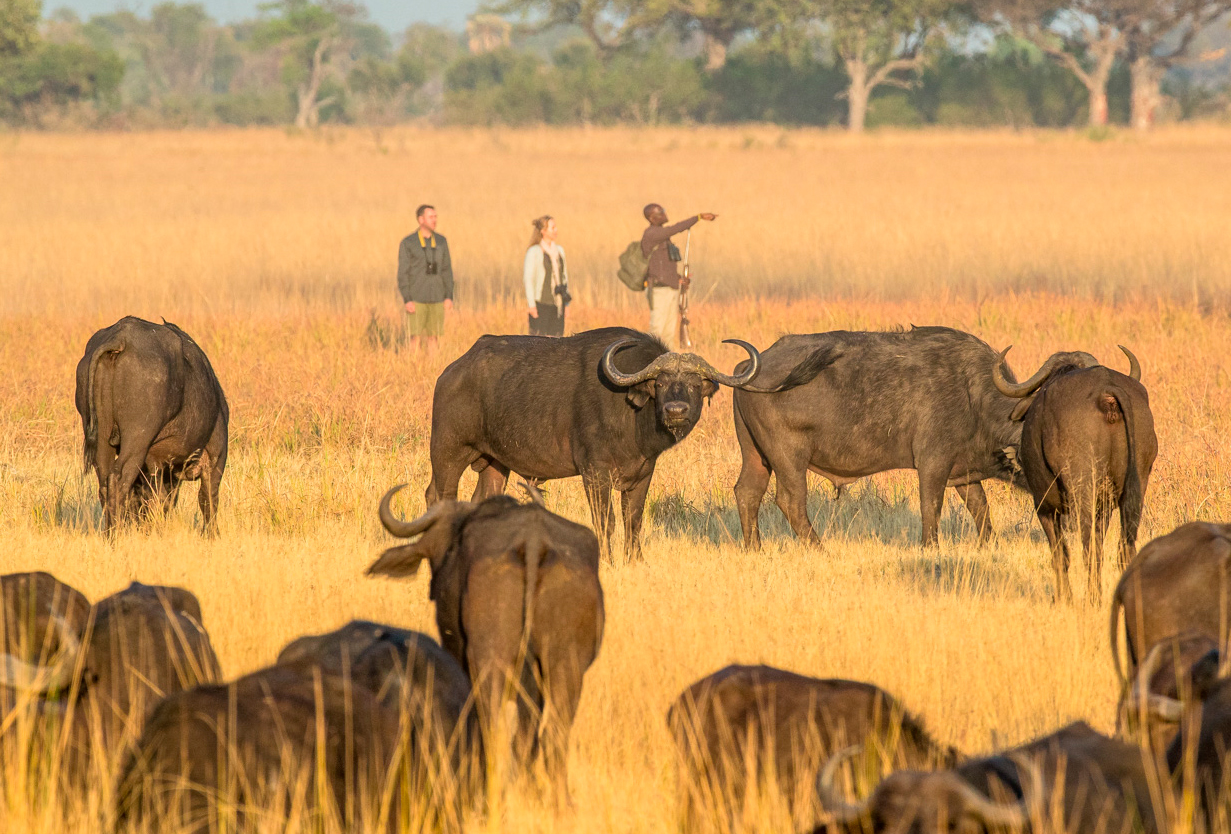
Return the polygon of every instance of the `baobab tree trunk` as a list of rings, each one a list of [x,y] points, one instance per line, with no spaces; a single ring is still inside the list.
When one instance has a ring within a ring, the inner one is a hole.
[[[1153,127],[1158,107],[1161,101],[1161,82],[1164,69],[1158,65],[1148,53],[1136,56],[1131,65],[1131,120],[1133,128],[1139,131],[1148,131]]]
[[[867,78],[868,74],[868,66],[864,60],[857,58],[847,58],[845,64],[849,79],[849,85],[846,93],[848,101],[848,130],[854,134],[861,134],[864,130],[866,122],[870,90]]]

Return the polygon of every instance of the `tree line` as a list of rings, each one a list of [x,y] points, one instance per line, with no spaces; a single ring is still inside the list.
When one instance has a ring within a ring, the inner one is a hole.
[[[501,0],[471,17],[464,32],[417,23],[395,38],[370,19],[364,7],[348,0],[272,0],[251,20],[220,24],[198,3],[159,2],[144,16],[123,10],[82,19],[65,9],[44,15],[39,0],[0,0],[0,121],[21,127],[287,124],[309,129],[326,122],[387,126],[414,119],[456,124],[726,123],[764,121],[795,125],[843,125],[855,133],[874,125],[1041,126],[1130,124],[1145,131],[1160,118],[1231,117],[1231,0],[551,0]]]

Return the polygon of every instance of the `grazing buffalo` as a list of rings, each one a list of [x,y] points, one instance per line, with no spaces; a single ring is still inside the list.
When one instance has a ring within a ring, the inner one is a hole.
[[[819,769],[834,753],[854,742],[869,747],[899,767],[953,766],[957,752],[933,741],[916,718],[909,714],[892,695],[870,684],[844,680],[820,680],[765,666],[729,666],[689,686],[672,704],[667,719],[680,756],[679,791],[684,830],[693,831],[708,824],[717,830],[740,830],[737,821],[752,789],[775,785],[793,817],[796,829],[816,823],[819,814],[814,789]]]
[[[735,390],[735,433],[744,462],[734,489],[746,547],[760,547],[761,537],[757,517],[771,474],[778,478],[777,502],[798,538],[819,541],[807,512],[807,475],[810,470],[840,486],[888,469],[917,469],[924,546],[936,544],[946,485],[956,489],[970,511],[983,542],[991,536],[992,528],[982,481],[989,478],[1013,479],[1021,426],[1009,419],[1015,403],[991,385],[996,352],[971,334],[943,327],[915,327],[908,331],[877,333],[839,331],[782,337],[761,355],[762,379],[782,379],[775,388]]]
[[[159,507],[166,511],[175,505],[182,481],[200,480],[199,504],[205,529],[213,531],[220,482],[226,465],[229,411],[227,403],[210,362],[195,341],[174,324],[159,325],[130,316],[92,335],[76,371],[76,406],[84,426],[84,466],[96,470],[106,530],[121,522],[133,502],[145,509]]]
[[[0,653],[0,713],[7,713],[14,705],[16,696],[21,693],[67,693],[71,687],[81,644],[89,621],[90,603],[84,595],[45,572],[0,575]]]
[[[1215,648],[1194,665],[1189,674],[1192,684],[1191,701],[1173,701],[1160,711],[1179,716],[1179,729],[1167,751],[1167,764],[1177,783],[1195,786],[1202,815],[1208,820],[1205,830],[1219,830],[1212,822],[1221,814],[1225,815],[1231,795],[1231,771],[1228,760],[1231,749],[1231,680],[1227,676],[1229,671],[1220,652]],[[1186,710],[1191,705],[1196,709]]]
[[[478,711],[489,754],[495,755],[503,706],[515,695],[518,716],[513,745],[515,764],[527,766],[542,743],[546,768],[559,798],[567,796],[566,754],[569,734],[580,699],[584,673],[597,657],[604,625],[603,595],[598,576],[599,546],[594,533],[535,504],[524,505],[507,496],[496,496],[479,503],[444,501],[433,505],[424,516],[410,523],[395,518],[389,503],[400,487],[393,488],[380,501],[380,518],[387,531],[400,538],[420,536],[415,542],[386,550],[366,573],[402,578],[414,575],[425,559],[431,565],[431,592],[443,646],[464,666],[475,689]]]
[[[1008,347],[1002,353],[993,378],[998,391],[1021,401],[1013,413],[1023,421],[1019,461],[1036,505],[1037,515],[1051,546],[1058,598],[1064,602],[1073,599],[1068,577],[1070,555],[1061,525],[1066,515],[1076,514],[1080,525],[1083,554],[1087,564],[1089,594],[1096,603],[1102,600],[1102,544],[1113,507],[1120,509],[1121,534],[1118,559],[1122,569],[1132,557],[1142,513],[1145,492],[1158,448],[1146,389],[1140,384],[1140,364],[1128,349],[1121,347],[1131,363],[1129,376],[1100,365],[1092,355],[1082,352],[1055,353],[1027,380],[1019,384],[1007,380],[1001,370]]]
[[[1149,743],[1149,750],[1164,751],[1176,733],[1176,725],[1183,715],[1181,705],[1192,700],[1196,679],[1208,673],[1205,667],[1212,656],[1217,662],[1218,642],[1208,635],[1194,632],[1171,637],[1154,644],[1146,654],[1133,679],[1123,691],[1116,712],[1116,729],[1142,744]]]
[[[1178,635],[1193,633],[1208,637],[1221,647],[1227,643],[1227,623],[1226,600],[1231,589],[1228,572],[1231,567],[1231,525],[1191,521],[1152,541],[1142,548],[1122,574],[1112,597],[1110,619],[1110,640],[1116,672],[1121,683],[1136,677],[1138,665],[1150,647]],[[1121,617],[1125,633],[1127,668],[1122,668],[1118,645]]]
[[[301,637],[286,646],[278,656],[278,665],[311,663],[332,674],[348,676],[355,683],[369,690],[388,708],[413,724],[423,748],[417,752],[437,772],[449,772],[452,778],[441,782],[441,790],[454,792],[459,812],[480,798],[483,783],[482,744],[469,679],[457,661],[434,640],[422,633],[367,621],[354,621],[328,634]]]
[[[31,662],[7,654],[5,664],[7,684],[34,696],[34,710],[47,727],[60,727],[65,741],[65,774],[70,782],[77,785],[110,771],[128,743],[137,736],[146,717],[162,697],[219,678],[218,662],[201,623],[201,609],[194,595],[182,589],[134,584],[83,612],[84,597],[45,574],[32,574],[27,588],[38,590],[38,605],[29,611],[38,619],[44,611],[61,612],[51,615],[39,660]],[[4,577],[7,604],[14,577]],[[50,602],[58,596],[68,601],[66,605]],[[30,598],[22,589],[14,597]]]
[[[503,492],[510,470],[536,482],[581,475],[596,529],[608,547],[613,526],[611,489],[621,491],[626,553],[639,556],[643,508],[658,456],[685,438],[699,420],[704,399],[712,396],[721,384],[738,387],[751,381],[758,372],[758,354],[752,346],[732,339],[751,355],[747,369],[737,376],[722,374],[697,355],[672,353],[651,336],[624,328],[603,328],[564,338],[529,336],[484,336],[440,374],[434,391],[430,448],[432,479],[426,491],[427,504],[456,499],[459,479],[468,465],[480,473],[474,500]]]
[[[306,661],[263,669],[225,685],[201,686],[164,699],[149,717],[134,750],[123,764],[115,798],[116,830],[201,832],[263,830],[283,827],[288,813],[304,815],[306,830],[323,830],[332,818],[343,830],[396,831],[398,819],[408,810],[396,805],[397,798],[431,796],[432,786],[422,780],[409,782],[399,764],[417,747],[417,740],[404,737],[410,729],[367,688]],[[427,819],[422,830],[431,830],[436,819]]]
[[[818,782],[818,792],[831,816],[813,834],[892,832],[896,834],[940,834],[947,831],[978,832],[1013,830],[1096,832],[1103,834],[1157,834],[1166,830],[1165,803],[1154,804],[1167,783],[1154,762],[1136,746],[1105,737],[1080,721],[1025,745],[988,758],[968,760],[952,770],[931,772],[905,770],[889,774],[863,802],[852,803],[840,798],[833,781],[842,760],[856,750],[841,751],[825,765]]]

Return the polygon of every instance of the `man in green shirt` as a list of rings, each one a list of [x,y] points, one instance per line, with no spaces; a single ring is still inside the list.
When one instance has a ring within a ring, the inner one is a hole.
[[[402,240],[399,249],[397,280],[407,315],[407,331],[413,345],[421,336],[426,339],[428,347],[434,348],[443,332],[445,312],[452,310],[454,285],[451,260],[447,242],[443,236],[436,233],[437,213],[433,206],[424,204],[418,207],[416,215],[419,225],[417,231]]]

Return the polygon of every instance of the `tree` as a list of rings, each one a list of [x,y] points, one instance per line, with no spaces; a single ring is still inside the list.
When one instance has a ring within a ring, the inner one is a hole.
[[[1161,81],[1167,71],[1186,54],[1193,41],[1203,28],[1231,10],[1231,0],[1140,0],[1140,4],[1125,32],[1132,81],[1131,104],[1131,123],[1135,129],[1145,131],[1153,125],[1157,108],[1161,100]]]
[[[836,55],[847,71],[848,130],[860,134],[864,129],[871,92],[883,85],[910,87],[909,74],[918,72],[925,64],[925,47],[940,30],[940,25],[955,8],[954,0],[813,0],[806,5],[826,24]]]
[[[784,4],[775,0],[645,0],[628,19],[629,28],[656,29],[673,22],[687,29],[695,27],[702,35],[706,73],[715,73],[725,65],[728,52],[734,39],[741,34],[770,26],[781,16]]]
[[[983,5],[985,18],[1010,28],[1071,71],[1087,89],[1089,98],[1088,122],[1092,126],[1106,126],[1108,119],[1107,85],[1116,59],[1124,47],[1125,31],[1135,10],[1146,0],[1004,0],[991,0]]]
[[[155,105],[166,94],[187,98],[207,92],[210,71],[213,64],[220,30],[199,3],[180,4],[165,1],[152,9],[149,21],[141,27],[137,45],[151,83],[151,92]]]
[[[277,16],[263,20],[256,36],[257,46],[282,48],[284,78],[294,87],[296,98],[295,126],[303,129],[315,127],[319,122],[321,108],[334,100],[334,96],[321,96],[322,86],[338,69],[336,60],[339,55],[344,55],[349,42],[347,26],[359,17],[359,8],[341,0],[324,0],[320,4],[308,0],[276,0],[261,6],[263,12],[276,12]]]
[[[486,11],[503,15],[538,16],[534,22],[523,24],[522,28],[527,31],[542,31],[557,26],[568,25],[577,26],[594,45],[603,61],[609,60],[624,43],[630,30],[629,21],[631,6],[642,0],[505,0],[492,4]]]
[[[13,57],[28,52],[38,41],[38,26],[41,15],[41,0],[0,0],[0,58]]]

